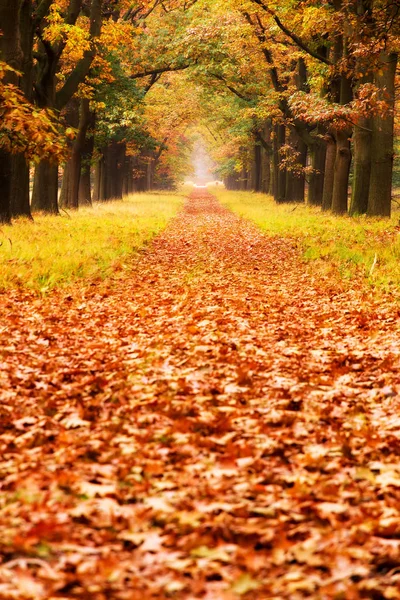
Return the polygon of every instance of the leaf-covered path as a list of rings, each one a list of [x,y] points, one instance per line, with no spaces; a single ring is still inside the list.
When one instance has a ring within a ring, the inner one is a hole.
[[[184,210],[150,246],[132,261],[128,271],[107,285],[91,287],[72,296],[59,291],[43,301],[17,292],[1,296],[0,513],[0,598],[124,600],[163,598],[221,600],[314,598],[319,599],[400,598],[400,376],[398,310],[389,304],[372,304],[359,293],[338,289],[333,282],[314,279],[290,241],[264,237],[252,226],[221,207],[212,196],[200,190],[192,195]]]

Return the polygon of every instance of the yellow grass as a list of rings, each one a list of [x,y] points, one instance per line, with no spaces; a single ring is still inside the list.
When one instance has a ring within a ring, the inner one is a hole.
[[[224,205],[245,218],[249,219],[270,235],[288,237],[296,240],[305,260],[313,262],[313,268],[325,274],[329,272],[339,272],[342,277],[347,279],[362,278],[366,283],[388,291],[400,292],[400,229],[399,225],[400,211],[395,211],[391,219],[373,219],[362,216],[354,218],[336,216],[323,212],[318,208],[289,204],[277,205],[270,196],[249,192],[232,192],[219,188],[213,188],[212,191]]]
[[[25,287],[44,294],[55,287],[66,286],[84,280],[104,279],[123,267],[130,255],[146,244],[165,227],[167,223],[177,212],[183,202],[183,195],[168,193],[154,194],[137,194],[123,200],[96,204],[91,208],[83,208],[78,211],[56,217],[36,215],[34,223],[22,219],[17,221],[11,226],[0,226],[0,289],[15,287]]]

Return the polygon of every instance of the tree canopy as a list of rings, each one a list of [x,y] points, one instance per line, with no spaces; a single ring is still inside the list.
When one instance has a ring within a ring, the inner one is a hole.
[[[3,2],[0,57],[3,63],[0,111],[5,115],[1,140],[4,169],[19,181],[30,175],[21,158],[40,159],[35,172],[32,209],[58,213],[57,166],[53,159],[60,161],[65,183],[60,202],[72,208],[92,199],[103,200],[148,187],[175,185],[190,168],[191,145],[200,134],[216,164],[216,172],[228,185],[272,193],[278,202],[306,202],[339,213],[390,215],[396,81],[400,20],[395,6],[382,0],[269,1],[265,0],[142,0],[44,0]],[[1,210],[2,220],[9,220],[11,215],[30,214],[28,186],[11,185]],[[16,77],[3,77],[12,71]]]

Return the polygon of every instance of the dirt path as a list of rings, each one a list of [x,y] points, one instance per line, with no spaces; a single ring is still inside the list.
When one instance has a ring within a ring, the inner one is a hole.
[[[0,598],[123,600],[166,598],[219,600],[248,599],[315,599],[400,598],[400,360],[398,312],[389,306],[366,304],[360,293],[339,291],[332,282],[313,279],[289,241],[268,238],[218,205],[206,192],[196,192],[164,234],[134,260],[128,272],[107,285],[93,286],[79,296],[58,293],[43,301],[16,293],[0,298],[0,418],[0,524],[1,534]]]

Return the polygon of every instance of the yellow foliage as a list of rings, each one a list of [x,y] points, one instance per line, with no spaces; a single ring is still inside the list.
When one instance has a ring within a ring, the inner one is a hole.
[[[55,115],[47,110],[41,110],[27,101],[19,88],[12,84],[3,83],[7,73],[14,70],[5,63],[0,61],[0,146],[12,153],[24,153],[27,159],[50,158],[55,157],[59,159],[65,157],[67,152],[65,136],[61,134]]]

